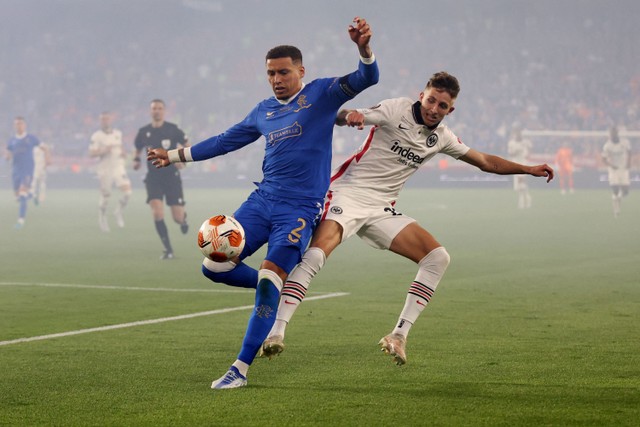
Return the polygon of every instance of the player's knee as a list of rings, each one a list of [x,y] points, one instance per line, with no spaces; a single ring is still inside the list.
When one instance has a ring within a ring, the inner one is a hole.
[[[447,268],[450,264],[451,258],[448,252],[444,247],[441,246],[431,251],[420,263],[420,266],[424,268],[434,268],[443,273]]]
[[[310,247],[305,253],[302,258],[299,268],[305,269],[314,276],[318,273],[323,266],[326,260],[326,256],[324,252],[321,248],[317,247]]]
[[[173,221],[178,224],[182,224],[185,220],[185,218],[186,218],[184,213],[173,213],[172,216]]]

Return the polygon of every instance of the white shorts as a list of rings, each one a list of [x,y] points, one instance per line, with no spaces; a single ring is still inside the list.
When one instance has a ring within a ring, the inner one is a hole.
[[[107,172],[98,172],[98,179],[99,177],[101,191],[104,193],[110,193],[113,187],[121,188],[126,187],[131,187],[131,182],[125,170],[118,168],[116,170]]]
[[[408,225],[416,220],[396,211],[392,204],[377,202],[373,199],[364,197],[360,194],[357,198],[353,193],[346,194],[342,191],[330,191],[325,200],[325,209],[323,213],[323,220],[327,219],[335,221],[343,227],[342,242],[356,234],[369,245],[378,249],[389,249],[394,238]]]
[[[613,169],[609,168],[608,173],[608,178],[610,186],[630,186],[630,177],[628,169]]]
[[[525,190],[529,189],[528,188],[526,180],[526,175],[514,175],[513,178],[513,189],[516,191]]]

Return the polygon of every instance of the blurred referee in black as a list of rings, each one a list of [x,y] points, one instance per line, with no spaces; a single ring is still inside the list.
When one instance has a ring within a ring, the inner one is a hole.
[[[187,215],[184,208],[185,203],[183,195],[183,188],[179,168],[183,167],[184,163],[176,163],[164,168],[155,168],[147,161],[147,173],[144,181],[146,186],[147,196],[147,202],[151,209],[156,229],[164,246],[164,251],[160,258],[165,260],[174,258],[173,250],[171,245],[167,227],[164,220],[164,199],[171,210],[172,216],[175,222],[179,224],[182,234],[188,233]],[[165,121],[165,102],[160,99],[153,99],[150,104],[151,123],[139,129],[135,141],[135,153],[133,166],[134,170],[139,170],[141,163],[141,156],[144,152],[145,159],[147,149],[160,148],[169,150],[188,146],[188,139],[184,132],[175,124]]]

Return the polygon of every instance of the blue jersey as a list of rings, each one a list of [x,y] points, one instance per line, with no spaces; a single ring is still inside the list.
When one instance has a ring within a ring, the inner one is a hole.
[[[32,176],[34,171],[35,163],[34,158],[33,149],[40,144],[38,138],[28,133],[25,137],[21,138],[14,136],[7,142],[7,148],[12,157],[13,176]]]
[[[243,121],[233,126],[223,133],[201,142],[191,147],[191,155],[194,161],[204,160],[242,148],[263,136],[266,142],[264,159],[262,167],[263,179],[258,185],[260,190],[279,197],[313,199],[322,199],[327,191],[330,179],[333,129],[338,110],[346,102],[368,87],[377,84],[379,73],[376,61],[371,64],[359,63],[358,70],[343,77],[317,79],[305,85],[301,91],[284,105],[274,97],[263,100],[249,113]]]

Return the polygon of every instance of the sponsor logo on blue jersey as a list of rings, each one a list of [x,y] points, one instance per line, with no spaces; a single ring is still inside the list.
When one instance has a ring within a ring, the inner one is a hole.
[[[267,141],[269,145],[274,145],[288,138],[300,136],[302,133],[302,126],[296,121],[295,123],[282,129],[270,132],[268,135]]]

